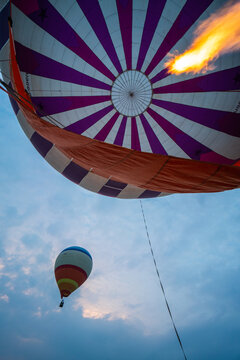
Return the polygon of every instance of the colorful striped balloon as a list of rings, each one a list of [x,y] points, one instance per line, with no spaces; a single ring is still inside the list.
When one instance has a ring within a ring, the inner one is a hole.
[[[0,9],[0,64],[5,83],[18,93],[11,101],[21,126],[34,146],[49,163],[67,178],[87,189],[103,195],[121,198],[137,198],[156,197],[172,193],[203,192],[216,192],[240,187],[240,55],[239,51],[221,56],[215,63],[215,67],[205,73],[174,75],[169,73],[165,65],[171,53],[182,53],[191,43],[194,31],[198,25],[225,4],[224,0],[81,0],[31,0],[4,0]],[[10,28],[10,40],[7,19],[11,12],[12,20]]]
[[[90,274],[92,269],[92,258],[90,254],[86,249],[76,246],[72,246],[63,250],[58,256],[55,263],[55,276],[58,287],[62,298],[67,297],[74,291],[84,283]]]

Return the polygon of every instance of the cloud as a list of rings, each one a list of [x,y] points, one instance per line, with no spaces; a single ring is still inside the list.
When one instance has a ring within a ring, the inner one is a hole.
[[[18,336],[18,338],[21,343],[30,344],[42,344],[43,342],[43,340],[41,339],[32,337],[28,337]]]
[[[2,258],[0,258],[0,272],[5,266]]]
[[[31,272],[31,268],[29,266],[27,267],[24,266],[21,268],[23,272],[25,275],[29,275]]]
[[[14,284],[10,281],[9,280],[6,284],[5,282],[5,288],[6,286],[9,290],[13,291],[15,288]]]
[[[23,294],[27,296],[31,296],[38,297],[43,296],[43,294],[40,290],[39,292],[39,289],[35,287],[36,288],[29,288],[22,291]]]
[[[0,295],[0,300],[1,300],[8,303],[9,301],[9,296],[6,294],[2,295]]]
[[[39,318],[42,317],[43,314],[42,313],[41,307],[38,307],[36,312],[33,313],[33,315]]]

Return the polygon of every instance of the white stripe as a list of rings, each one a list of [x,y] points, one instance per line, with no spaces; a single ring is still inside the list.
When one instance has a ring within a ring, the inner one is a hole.
[[[59,172],[62,173],[67,166],[68,166],[71,161],[71,159],[66,156],[58,149],[57,149],[55,145],[54,145],[48,152],[46,156],[45,155],[45,160],[47,160],[49,164]]]
[[[169,156],[170,155],[175,156],[183,158],[190,158],[171,138],[158,124],[146,111],[144,114],[148,122],[155,134],[159,140],[159,141]],[[154,105],[149,106],[153,109],[154,109]],[[160,115],[159,109],[155,112],[158,112]]]
[[[84,188],[91,191],[96,192],[96,193],[100,191],[103,186],[105,185],[108,180],[108,179],[98,175],[91,172],[89,172],[82,180],[79,185]]]
[[[143,30],[147,11],[148,5],[148,0],[133,0],[132,27],[132,69],[136,69],[137,63],[140,47]]]
[[[81,134],[84,136],[91,137],[89,138],[94,138],[99,132],[108,122],[111,118],[116,112],[116,110],[114,109],[111,111],[94,124]]]
[[[213,151],[227,158],[235,160],[239,159],[240,153],[240,138],[235,137],[210,128],[200,124],[194,122],[176,114],[164,109],[154,105],[151,105],[151,108],[157,112],[167,120],[188,135]],[[173,153],[169,155],[174,155]]]
[[[236,108],[240,99],[239,92],[205,92],[207,93],[201,92],[197,93],[176,93],[156,94],[152,97],[155,99],[159,99],[175,103],[198,107],[207,109],[223,111],[233,112]]]
[[[179,1],[168,0],[166,3],[160,18],[156,29],[151,42],[147,53],[141,70],[144,72],[150,63],[160,45],[168,33],[182,8],[185,4],[187,0],[177,0]]]
[[[9,61],[3,61],[1,62],[0,63],[1,75],[5,83],[6,81],[7,85],[10,81],[10,76]],[[9,39],[3,46],[0,51],[0,59],[3,60],[9,60],[9,55],[10,51],[9,46]]]
[[[119,60],[122,67],[123,71],[125,71],[127,67],[126,65],[126,61],[123,46],[119,21],[117,8],[115,0],[99,0],[99,4],[103,13],[104,18],[109,31],[110,36],[112,40]],[[105,62],[105,57],[104,60]]]
[[[108,143],[112,143],[113,144],[115,139],[120,126],[123,118],[123,115],[119,115],[119,116],[114,125],[110,131],[104,142]]]
[[[118,194],[117,198],[128,199],[135,199],[139,197],[139,196],[146,190],[129,184]]]
[[[19,110],[17,114],[17,118],[26,136],[30,139],[35,131],[27,121],[23,114],[21,110]]]
[[[86,117],[95,113],[96,112],[101,110],[110,105],[111,105],[111,101],[107,101],[102,103],[88,106],[81,108],[67,111],[60,113],[54,114],[51,116],[63,126],[61,127],[65,127],[85,118]],[[43,117],[44,120],[48,121],[48,117]]]
[[[136,119],[137,127],[139,136],[140,146],[141,147],[141,151],[145,152],[149,152],[152,153],[152,151],[147,137],[143,126],[141,120],[139,116],[137,116]]]
[[[73,69],[77,71],[85,74],[103,82],[110,85],[112,84],[112,81],[82,59],[77,55],[69,49],[62,44],[56,39],[33,22],[19,10],[13,5],[14,38],[14,39],[23,45],[39,53]]]
[[[131,119],[129,116],[127,119],[125,131],[123,141],[123,145],[122,145],[123,147],[131,149]]]
[[[56,2],[50,0],[56,9],[64,18],[68,23],[74,30],[84,41],[87,45],[93,52],[105,65],[116,77],[118,73],[113,64],[92,28],[81,9],[77,2],[72,0],[71,1],[73,2],[69,5],[70,1],[64,1],[60,0]]]
[[[110,90],[107,90],[89,87],[63,81],[61,81],[44,77],[30,74],[26,74],[25,72],[21,72],[21,76],[25,87],[30,92],[31,96],[36,97],[48,97],[55,96],[53,97],[68,96],[110,96]],[[26,83],[28,78],[28,84]]]
[[[84,270],[87,274],[87,276],[89,276],[91,272],[92,268],[92,261],[90,257],[85,253],[77,250],[66,250],[58,255],[58,256],[55,263],[55,270],[58,266],[65,265],[73,265],[78,267]]]

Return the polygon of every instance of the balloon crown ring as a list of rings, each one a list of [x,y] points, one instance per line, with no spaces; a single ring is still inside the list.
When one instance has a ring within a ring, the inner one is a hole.
[[[145,74],[139,71],[133,70],[129,70],[120,74],[115,80],[112,86],[111,92],[111,96],[112,102],[116,110],[121,114],[125,116],[131,117],[138,116],[146,110],[150,104],[152,99],[152,87],[151,83],[148,78]]]

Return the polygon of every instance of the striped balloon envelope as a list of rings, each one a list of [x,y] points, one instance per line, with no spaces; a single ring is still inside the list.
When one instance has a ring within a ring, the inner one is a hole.
[[[180,75],[171,75],[165,65],[170,53],[183,52],[190,44],[197,26],[227,2],[220,0],[90,0],[11,0],[0,0],[0,62],[5,86],[11,97],[12,106],[23,129],[34,146],[51,165],[67,178],[87,189],[103,195],[121,198],[137,198],[156,197],[173,193],[214,192],[237,188],[240,184],[240,95],[240,52],[235,52],[221,56],[215,63],[215,67],[202,74],[187,73]]]
[[[92,258],[89,252],[83,248],[76,246],[72,246],[63,250],[58,256],[55,263],[55,276],[58,287],[62,298],[67,297],[74,291],[84,283],[90,274],[92,269]]]

